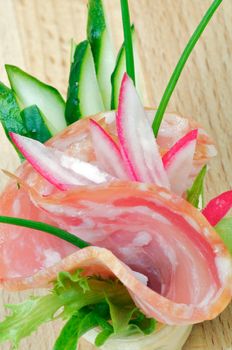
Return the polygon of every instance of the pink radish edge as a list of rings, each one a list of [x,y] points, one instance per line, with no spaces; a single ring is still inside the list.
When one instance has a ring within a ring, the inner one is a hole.
[[[122,119],[123,111],[123,106],[125,98],[125,92],[127,83],[130,78],[129,77],[126,72],[124,73],[120,89],[119,98],[118,109],[116,113],[116,123],[118,136],[124,155],[126,159],[126,166],[131,176],[135,181],[139,181],[139,179],[130,160],[125,144],[125,139],[123,133],[123,117]]]
[[[64,191],[70,188],[68,185],[62,184],[58,182],[57,183],[57,179],[53,177],[51,173],[46,172],[43,167],[42,167],[38,164],[38,160],[28,152],[27,148],[25,146],[26,140],[27,138],[12,132],[10,132],[9,135],[15,145],[23,155],[26,159],[33,167],[37,172],[49,182],[59,189],[63,191]]]
[[[113,139],[105,130],[99,123],[92,119],[89,120],[90,124],[90,128],[97,128],[107,140],[111,145],[113,150],[117,153],[120,158],[121,156],[122,158],[120,149],[119,147],[115,141]]]
[[[165,168],[166,169],[173,160],[177,153],[179,153],[184,148],[192,141],[196,140],[198,135],[198,129],[193,129],[195,130],[192,130],[176,142],[162,158],[163,163]]]
[[[96,135],[98,140],[100,138],[103,143],[102,147],[104,148],[103,150],[99,148],[99,144],[98,142],[96,146],[95,144],[97,159],[98,157],[98,153],[102,153],[104,159],[105,155],[108,159],[107,164],[106,166],[105,161],[102,162],[101,159],[99,160],[102,165],[105,169],[109,164],[114,173],[113,175],[119,178],[127,179],[129,178],[130,180],[130,174],[128,174],[120,149],[116,142],[113,139],[105,130],[99,123],[94,120],[90,119],[90,130],[92,134],[93,140],[93,142]]]
[[[232,190],[223,193],[218,196],[210,201],[207,205],[202,211],[202,213],[206,218],[212,226],[215,226],[228,212],[232,207]]]

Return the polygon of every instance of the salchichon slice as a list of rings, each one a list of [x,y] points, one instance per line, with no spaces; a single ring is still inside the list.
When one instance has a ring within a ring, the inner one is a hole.
[[[72,188],[67,191],[61,191],[50,184],[26,163],[17,171],[20,181],[19,186],[13,181],[1,196],[0,214],[24,217],[51,223],[79,236],[99,248],[87,248],[72,255],[77,249],[70,245],[46,234],[25,229],[1,225],[1,232],[4,238],[1,248],[0,281],[8,289],[21,289],[48,285],[60,269],[70,271],[76,268],[85,266],[86,270],[106,276],[117,276],[128,289],[136,303],[146,315],[168,324],[190,324],[213,318],[224,309],[231,299],[231,257],[223,242],[201,213],[183,199],[163,187],[142,182],[123,181],[119,179],[99,185]],[[49,145],[60,151],[64,150],[70,156],[79,158],[80,154],[88,162],[96,162],[90,131],[90,121],[86,119],[74,124],[59,135],[49,141]],[[148,278],[148,285],[144,285],[133,271],[141,273]],[[105,117],[105,127],[107,132],[114,131],[113,125]],[[29,247],[30,255],[25,254]]]

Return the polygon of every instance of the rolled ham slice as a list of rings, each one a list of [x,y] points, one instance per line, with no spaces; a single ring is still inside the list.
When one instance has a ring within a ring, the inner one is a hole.
[[[63,270],[72,271],[82,266],[88,274],[98,273],[107,276],[115,276],[125,284],[135,302],[145,314],[167,324],[190,324],[213,318],[223,310],[231,299],[231,259],[222,241],[201,213],[196,210],[182,198],[163,188],[138,182],[130,182],[117,179],[113,182],[93,187],[76,188],[66,191],[60,191],[25,163],[18,170],[17,175],[26,186],[18,186],[14,181],[9,185],[1,196],[0,207],[0,214],[27,218],[45,222],[62,227],[96,246],[78,251],[71,245],[47,234],[8,225],[0,225],[0,279],[2,286],[11,289],[21,289],[46,286],[56,277],[57,272]],[[95,164],[96,160],[89,130],[89,119],[73,124],[47,143],[70,156]],[[95,118],[110,135],[114,136],[116,132],[113,112],[103,116],[98,114]],[[145,275],[148,279],[148,285],[144,285],[136,273]],[[201,146],[207,148],[207,144]]]
[[[185,324],[194,323],[213,318],[222,311],[231,299],[231,259],[222,241],[203,216],[183,199],[172,194],[162,188],[134,183],[117,182],[92,189],[86,188],[67,191],[44,197],[38,194],[33,190],[31,194],[34,203],[51,218],[60,226],[64,228],[97,246],[79,251],[59,262],[51,268],[42,267],[41,272],[32,278],[10,278],[6,275],[2,278],[4,285],[9,288],[46,287],[55,277],[57,272],[64,270],[71,271],[83,266],[87,274],[100,274],[104,276],[115,275],[129,290],[133,299],[145,314],[167,324]],[[144,285],[133,271],[143,274],[148,277],[148,286]],[[32,233],[35,239],[40,235]],[[51,256],[58,252],[52,250]],[[66,255],[61,250],[58,254]],[[67,247],[64,241],[63,248]]]

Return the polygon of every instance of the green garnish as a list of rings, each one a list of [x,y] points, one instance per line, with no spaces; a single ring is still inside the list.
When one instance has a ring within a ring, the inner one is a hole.
[[[111,84],[112,88],[111,101],[111,109],[114,110],[118,108],[119,95],[120,91],[121,82],[126,69],[126,58],[125,47],[125,43],[124,41],[120,48],[118,53],[115,66],[111,76]],[[135,73],[136,71],[136,53],[135,48],[136,50],[135,43],[135,28],[133,24],[131,27],[132,42],[134,50]],[[137,88],[138,86],[138,79],[137,80]],[[137,73],[137,78],[138,78],[138,74]]]
[[[65,103],[61,95],[58,90],[51,86],[39,80],[16,66],[6,64],[5,67],[11,87],[15,95],[17,102],[19,106],[20,110],[33,105],[37,105],[44,117],[47,125],[52,135],[54,135],[65,128],[67,126],[64,115]]]
[[[75,50],[77,45],[73,37],[70,41],[70,63],[71,65],[74,59]]]
[[[67,322],[62,330],[60,335],[57,340],[53,349],[54,350],[66,349],[69,350],[76,350],[78,342],[81,336],[90,330],[96,327],[99,327],[100,332],[96,338],[95,343],[99,346],[103,345],[110,335],[114,333],[114,330],[111,324],[107,321],[110,317],[109,308],[106,302],[102,302],[100,303],[84,307],[73,315]]]
[[[53,350],[61,350],[59,349],[66,350],[76,350],[77,348],[78,335],[79,331],[78,326],[81,320],[85,315],[85,313],[81,311],[79,311],[70,318],[65,325],[62,330],[54,345]]]
[[[232,256],[232,217],[225,217],[227,218],[223,218],[215,227],[215,229],[220,236],[224,242],[230,253]]]
[[[202,209],[204,206],[204,181],[207,170],[207,166],[205,165],[195,179],[193,184],[191,188],[188,190],[187,191],[187,201],[193,205],[195,207],[199,209]]]
[[[104,5],[102,0],[88,0],[88,10],[87,33],[87,37],[90,43],[92,51],[95,64],[97,78],[100,90],[104,105],[106,110],[110,110],[111,94],[111,83],[110,78],[115,65],[115,57],[114,48],[111,39],[110,31],[107,24],[107,19],[105,13]]]
[[[214,0],[213,2],[205,14],[197,28],[191,37],[178,62],[170,79],[162,98],[155,116],[152,127],[155,137],[157,137],[158,133],[162,120],[164,114],[168,103],[172,95],[185,64],[189,57],[192,51],[204,30],[215,12],[223,0]]]
[[[67,124],[69,125],[73,123],[81,118],[81,112],[79,107],[81,102],[78,98],[79,84],[77,78],[81,72],[81,63],[82,61],[88,46],[88,42],[89,41],[85,40],[74,47],[74,42],[72,42],[72,58],[70,70],[69,83],[67,95],[67,99],[65,107],[65,115]]]
[[[13,91],[0,82],[0,121],[1,121],[7,135],[8,137],[9,132],[12,132],[17,133],[21,135],[26,135],[26,130],[24,124],[20,115],[20,110],[15,98]]]
[[[81,249],[90,246],[90,244],[81,239],[74,235],[66,231],[51,225],[41,222],[30,220],[19,218],[4,216],[0,216],[0,222],[3,223],[19,226],[30,228],[36,230],[42,231],[53,235],[70,243],[76,246]]]
[[[26,108],[21,111],[21,117],[24,123],[25,127],[27,131],[27,136],[40,142],[43,143],[45,142],[52,137],[51,133],[46,125],[42,114],[38,107],[35,105],[33,105]]]
[[[39,297],[32,297],[23,303],[16,305],[6,305],[12,312],[4,321],[0,323],[0,343],[7,341],[11,342],[14,349],[17,348],[21,340],[37,330],[40,325],[58,318],[66,320],[66,324],[63,328],[54,346],[53,350],[75,350],[80,337],[92,328],[99,327],[100,332],[95,341],[95,345],[100,346],[106,341],[111,334],[125,334],[129,335],[134,333],[149,334],[155,330],[155,321],[144,316],[137,308],[133,302],[126,288],[118,280],[102,279],[96,276],[88,277],[83,276],[80,270],[73,274],[66,272],[59,273],[57,280],[54,284],[54,288],[50,291],[48,295]],[[112,313],[112,305],[110,299],[117,303]],[[122,313],[123,313],[123,326],[120,325]]]
[[[9,133],[12,132],[25,136],[27,135],[27,132],[21,116],[19,107],[16,101],[15,95],[14,95],[13,91],[0,82],[0,121],[9,140],[11,141],[10,136],[9,138]],[[19,156],[21,160],[24,160],[24,158],[15,146],[13,145]]]
[[[100,57],[99,52],[101,49],[101,43],[102,35],[106,29],[106,24],[104,10],[102,0],[88,0],[88,14],[87,31],[87,35],[89,43],[90,43],[93,55],[97,73],[100,62],[99,61]]]
[[[131,30],[130,18],[128,2],[127,0],[121,0],[121,8],[123,27],[124,35],[124,39],[126,55],[126,67],[127,73],[135,83],[135,74],[134,61],[133,48]]]
[[[65,115],[67,124],[69,125],[80,119],[88,115],[92,115],[104,111],[104,106],[101,95],[99,89],[95,68],[93,57],[91,49],[89,42],[86,40],[76,45],[71,64],[70,71],[68,88],[67,99],[65,109]]]

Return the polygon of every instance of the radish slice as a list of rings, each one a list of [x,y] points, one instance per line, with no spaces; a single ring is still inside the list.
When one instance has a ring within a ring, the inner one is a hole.
[[[73,186],[82,186],[107,182],[113,179],[109,174],[103,172],[93,165],[80,160],[76,158],[70,157],[59,151],[50,147],[45,146],[41,143],[37,141],[14,133],[10,133],[11,139],[23,155],[39,174],[56,187],[61,190],[66,190]]]
[[[122,155],[130,173],[138,181],[152,183],[164,187],[169,188],[169,183],[167,175],[165,171],[155,138],[151,127],[132,81],[125,72],[120,91],[118,111],[116,115],[116,122],[119,140],[121,147]]]
[[[196,146],[196,141],[198,133],[198,129],[194,129],[188,133],[174,144],[167,153],[163,156],[162,160],[170,182],[172,191],[181,196],[186,189],[187,185],[187,181],[191,171],[193,162],[193,158]]]
[[[202,213],[207,219],[212,226],[215,226],[228,212],[232,207],[232,190],[223,193],[218,196],[210,201],[207,205],[202,211]]]
[[[120,179],[126,180],[130,179],[134,180],[134,178],[131,178],[130,174],[128,174],[125,166],[123,160],[120,150],[118,146],[109,134],[94,120],[90,119],[90,130],[93,142],[93,146],[96,156],[98,162],[105,171]]]

